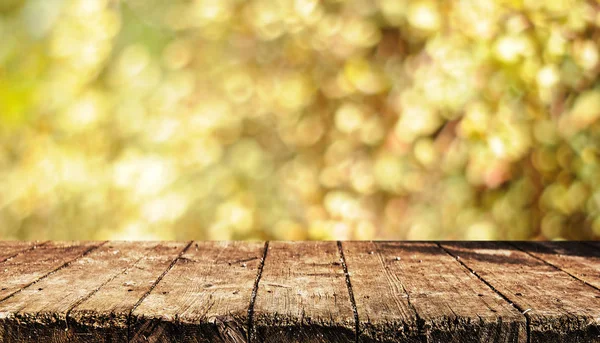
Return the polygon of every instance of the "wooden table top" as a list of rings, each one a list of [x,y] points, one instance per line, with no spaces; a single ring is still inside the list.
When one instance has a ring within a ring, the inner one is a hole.
[[[535,243],[531,242],[139,242],[112,242],[0,242],[0,342],[462,342],[600,342],[600,242]]]

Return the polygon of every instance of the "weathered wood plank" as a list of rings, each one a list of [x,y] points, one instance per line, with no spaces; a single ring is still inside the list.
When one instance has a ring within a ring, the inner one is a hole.
[[[24,252],[33,248],[38,245],[43,244],[39,242],[23,241],[0,241],[0,263],[10,258],[15,256],[20,253]]]
[[[10,296],[50,273],[60,268],[66,264],[80,257],[87,252],[101,244],[100,242],[86,242],[82,243],[70,242],[51,242],[18,255],[11,259],[4,262],[0,265],[0,301]]]
[[[525,317],[444,251],[433,243],[411,242],[353,242],[343,244],[361,324],[362,337],[364,341],[393,342],[412,340],[404,336],[406,331],[413,333],[423,330],[426,342],[526,342],[527,338]],[[421,322],[418,328],[414,319],[410,317],[409,308],[416,312]]]
[[[19,342],[59,342],[86,341],[86,335],[79,335],[76,331],[69,329],[68,320],[70,311],[112,279],[126,271],[145,255],[152,252],[158,243],[154,242],[138,242],[134,244],[126,242],[110,242],[71,263],[66,267],[55,272],[0,303],[0,323],[4,324],[5,330],[4,337],[0,337],[0,341]]]
[[[339,253],[335,242],[272,242],[269,246],[268,252],[258,289],[254,309],[254,327],[253,340],[257,342],[355,342],[355,321]]]
[[[373,242],[344,242],[342,245],[358,313],[359,321],[360,340],[364,342],[374,341],[379,342],[422,342],[423,338],[419,331],[420,323],[415,310],[412,306],[399,276],[390,271],[384,257],[379,253],[377,248]]]
[[[96,242],[88,242],[83,244],[72,242],[51,242],[38,247],[35,249],[26,248],[26,250],[15,256],[18,251],[14,251],[8,252],[9,257],[13,256],[15,257],[5,261],[0,264],[0,301],[1,301],[15,294],[35,282],[76,259],[97,246],[102,243]],[[4,342],[6,337],[6,329],[2,319],[9,314],[0,312],[0,342]],[[14,246],[14,242],[8,242],[5,246]],[[31,246],[25,242],[24,246]]]
[[[505,243],[495,242],[454,242],[441,245],[484,280],[526,314],[529,326],[531,343],[565,342],[600,342],[600,322],[598,318],[600,311],[600,292],[563,272]]]
[[[513,242],[517,247],[546,262],[597,288],[600,288],[600,249],[581,242],[570,242],[566,244],[558,242]]]
[[[0,265],[0,342],[246,342],[249,328],[253,328],[252,342],[354,342],[357,326],[360,342],[527,342],[524,318],[527,318],[530,342],[600,342],[600,273],[600,244],[589,242],[508,243],[446,242],[441,244],[416,242],[344,242],[340,253],[335,242],[271,243],[265,263],[260,264],[265,252],[263,243],[224,242],[188,243],[116,242],[103,245],[99,242],[67,243],[47,243],[37,247],[20,242],[0,243],[0,253],[9,256]],[[347,287],[343,261],[346,265],[351,286]]]
[[[175,342],[179,343],[200,342],[232,342],[239,343],[246,342],[248,311],[254,284],[264,251],[264,243],[242,242],[199,242],[193,244],[180,258],[162,280],[139,305],[133,312],[131,322],[131,334],[132,342]]]
[[[190,243],[186,242],[164,242],[147,251],[145,255],[130,268],[105,284],[92,296],[71,310],[68,320],[69,330],[73,333],[70,338],[70,342],[128,342],[128,329],[130,313],[138,303],[156,284],[178,257]]]

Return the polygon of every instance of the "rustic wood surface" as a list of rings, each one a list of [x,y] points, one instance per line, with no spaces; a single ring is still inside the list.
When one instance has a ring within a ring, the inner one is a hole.
[[[568,273],[574,277],[583,281],[600,290],[600,271],[598,267],[600,264],[600,246],[594,246],[589,243],[577,243],[565,244],[558,242],[543,242],[539,243],[525,242],[513,242],[516,247],[549,264]]]
[[[130,332],[130,339],[135,342],[237,342],[245,342],[248,328],[248,313],[258,269],[262,262],[264,243],[219,242],[193,243],[176,262],[165,276],[132,313]]]
[[[365,327],[361,332],[372,340],[389,342],[406,341],[419,341],[396,336],[406,328],[413,331],[409,337],[420,331],[424,332],[428,341],[441,342],[513,342],[526,340],[526,320],[517,310],[463,267],[443,250],[433,243],[412,243],[388,242],[368,243],[347,243],[346,258],[351,274],[352,283],[361,322]],[[413,318],[406,320],[406,305],[412,308],[418,319],[416,323]],[[385,296],[372,297],[374,289]],[[388,307],[392,302],[403,306]],[[402,323],[397,327],[389,327],[394,323]]]
[[[595,342],[600,341],[600,293],[582,281],[555,267],[507,243],[462,243],[442,244],[448,251],[483,280],[499,294],[501,294],[527,317],[531,342]]]
[[[423,339],[420,334],[420,320],[400,278],[390,269],[390,265],[400,261],[396,254],[391,261],[385,261],[391,257],[383,256],[373,242],[359,242],[347,243],[341,243],[349,273],[359,321],[360,340],[365,341],[371,341],[392,342],[396,341],[411,342],[419,342]]]
[[[71,310],[69,320],[70,331],[76,333],[70,336],[72,342],[82,341],[109,342],[127,342],[130,334],[129,330],[129,319],[131,313],[139,303],[143,300],[162,278],[164,274],[189,245],[191,242],[165,242],[158,244],[152,244],[142,257],[129,267],[106,283],[93,294]]]
[[[592,242],[201,242],[0,242],[0,342],[355,342],[600,342],[600,244]]]
[[[4,261],[17,255],[18,254],[27,250],[35,248],[37,245],[41,245],[37,242],[30,242],[0,241],[0,262],[4,262]]]
[[[253,323],[256,333],[251,341],[266,342],[349,342],[354,340],[355,333],[354,326],[355,321],[339,250],[335,242],[312,242],[300,243],[272,242],[269,246],[257,291],[253,314]]]

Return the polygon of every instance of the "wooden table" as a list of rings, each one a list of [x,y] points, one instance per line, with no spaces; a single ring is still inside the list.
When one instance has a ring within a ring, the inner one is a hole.
[[[357,342],[600,342],[600,243],[448,242],[121,242],[0,242],[0,342]]]

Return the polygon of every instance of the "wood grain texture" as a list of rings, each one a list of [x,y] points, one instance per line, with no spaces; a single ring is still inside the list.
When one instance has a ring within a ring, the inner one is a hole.
[[[420,333],[420,323],[415,310],[411,304],[400,277],[392,272],[373,242],[344,242],[342,245],[358,313],[359,320],[360,340],[364,342],[420,342],[424,339]]]
[[[128,342],[128,333],[129,317],[132,310],[155,285],[190,243],[186,242],[162,242],[146,252],[141,259],[134,263],[132,267],[121,273],[105,284],[93,295],[71,310],[69,317],[69,330],[74,333],[71,337],[71,342]]]
[[[600,247],[595,247],[589,243],[573,242],[566,244],[558,242],[515,242],[510,244],[512,244],[532,255],[560,269],[600,290]]]
[[[442,246],[500,293],[524,312],[528,319],[531,343],[571,342],[600,342],[600,292],[565,273],[505,243],[497,242],[463,242],[461,243],[443,243]]]
[[[42,244],[23,242],[0,242],[0,254],[7,256],[0,264],[0,342],[106,343],[137,342],[252,342],[410,342],[529,342],[600,342],[600,244],[595,242],[445,242],[440,244],[423,242],[273,242],[269,244],[246,242],[49,242]]]
[[[20,253],[25,252],[39,245],[44,244],[40,242],[20,241],[0,241],[0,263],[6,260],[15,256]]]
[[[124,242],[110,242],[99,247],[88,254],[77,259],[64,268],[58,270],[24,289],[0,303],[0,320],[5,326],[4,337],[0,337],[0,341],[31,342],[71,342],[90,341],[85,333],[81,334],[69,326],[70,319],[69,315],[71,310],[98,291],[101,287],[132,267],[144,256],[152,251],[159,244],[155,242],[139,242],[135,244]]]
[[[81,243],[73,242],[51,242],[43,245],[35,249],[26,251],[0,264],[0,300],[5,299],[43,277],[80,257],[87,252],[101,244],[100,242],[85,242]]]
[[[335,242],[271,242],[269,247],[257,293],[254,309],[254,330],[253,341],[259,342],[355,342],[355,321],[339,253]]]
[[[399,334],[408,329],[414,332],[417,327],[415,320],[405,321],[409,309],[415,310],[419,320],[419,328],[423,333],[426,342],[527,342],[526,318],[434,243],[366,242],[344,243],[348,266],[361,322],[361,331],[365,341],[383,341],[388,342],[411,341]],[[393,322],[403,324],[390,327]]]
[[[131,322],[131,342],[230,342],[241,343],[247,340],[248,311],[254,284],[264,251],[264,243],[242,242],[196,242],[186,251],[161,281],[133,312]]]

